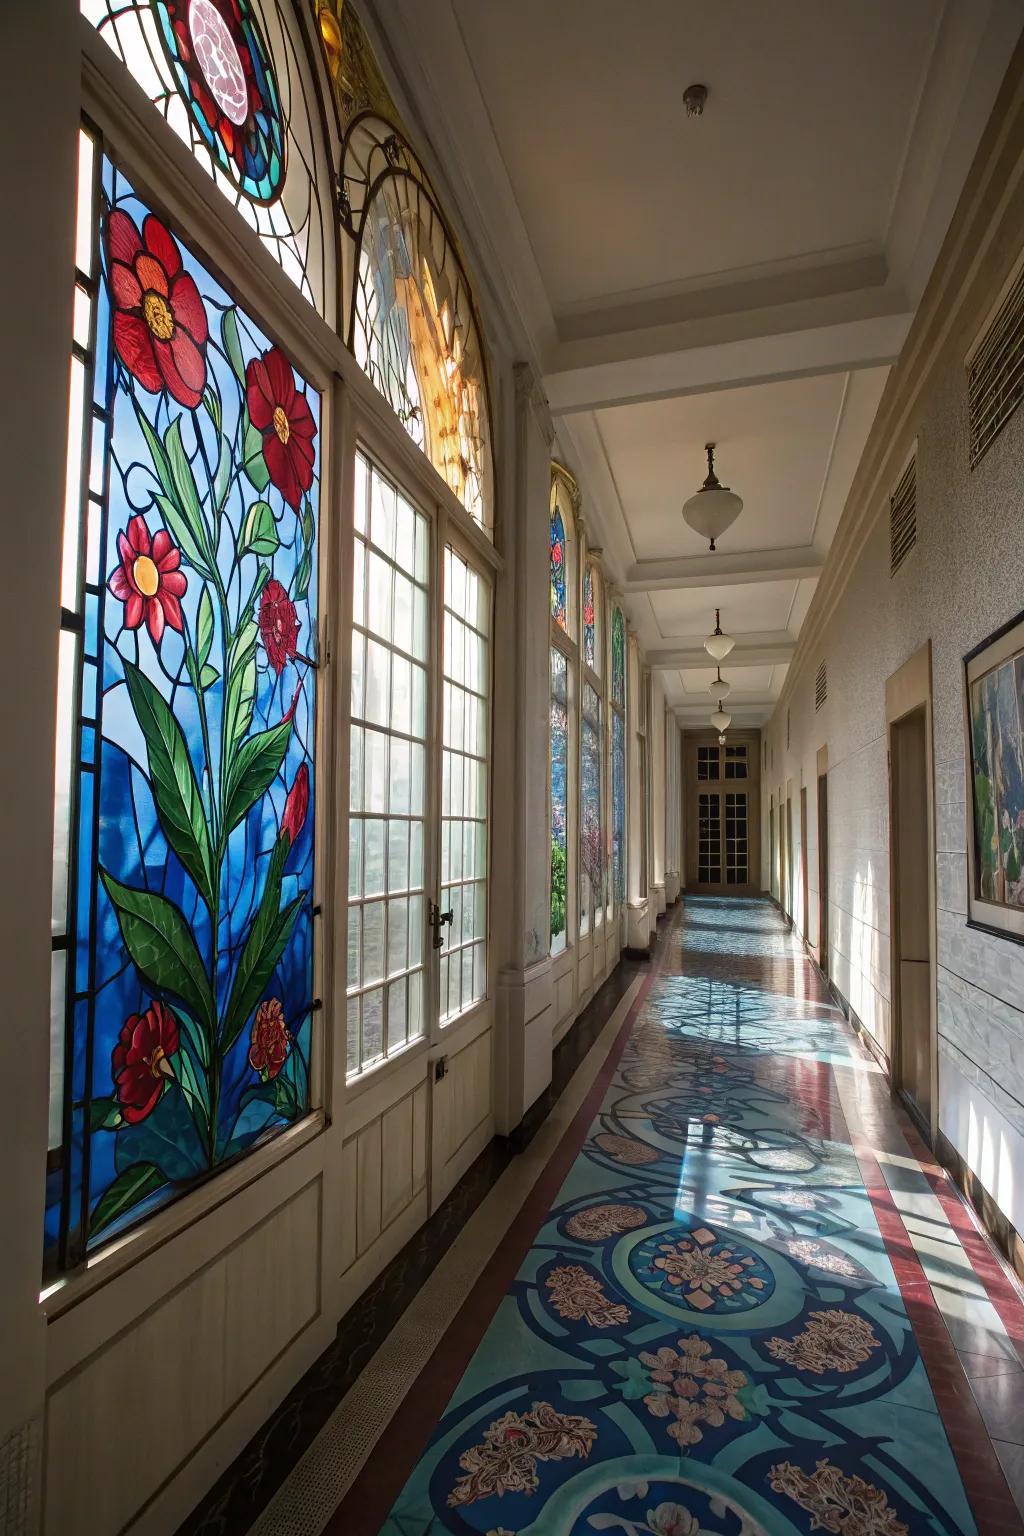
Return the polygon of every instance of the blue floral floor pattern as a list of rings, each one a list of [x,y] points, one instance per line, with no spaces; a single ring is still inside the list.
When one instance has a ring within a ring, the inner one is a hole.
[[[976,1527],[845,1125],[832,1067],[853,1062],[858,1048],[836,1009],[793,993],[789,940],[766,903],[692,904],[637,1017],[601,1109],[524,1262],[382,1529],[390,1536],[595,1536],[811,1536],[972,1536]]]

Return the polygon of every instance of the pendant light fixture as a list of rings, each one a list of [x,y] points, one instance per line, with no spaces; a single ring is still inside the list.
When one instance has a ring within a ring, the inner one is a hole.
[[[718,700],[718,709],[710,716],[710,724],[721,733],[725,732],[731,723],[732,718],[730,714],[724,711],[722,705],[722,701]]]
[[[684,519],[698,534],[710,540],[710,551],[715,552],[716,541],[737,518],[743,507],[743,500],[728,488],[721,485],[714,471],[714,443],[709,443],[705,445],[708,461],[708,474],[701,488],[687,500],[682,510]]]
[[[719,745],[724,746],[726,743],[726,735],[724,731],[718,736]]]
[[[720,669],[720,665],[717,669],[717,677],[711,681],[708,686],[708,692],[721,700],[728,699],[731,692],[731,685],[728,681],[721,678]]]
[[[716,608],[715,615],[716,620],[715,631],[704,640],[704,648],[716,663],[721,663],[732,650],[736,641],[722,631],[720,621],[720,610]]]

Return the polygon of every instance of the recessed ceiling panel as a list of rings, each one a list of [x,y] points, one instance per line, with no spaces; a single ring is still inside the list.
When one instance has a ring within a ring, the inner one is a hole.
[[[551,301],[556,310],[601,298],[777,264],[792,258],[881,243],[944,0],[860,0],[846,4],[807,0],[773,0],[769,6],[741,0],[649,0],[627,7],[618,0],[515,0],[452,0]],[[682,99],[684,87],[699,80],[710,89],[704,116],[688,119]]]
[[[660,635],[665,640],[685,639],[699,642],[714,629],[715,606],[720,607],[722,627],[727,632],[739,638],[744,632],[785,631],[798,583],[790,580],[701,588],[691,588],[652,592],[648,595]]]
[[[768,666],[762,667],[740,667],[730,668],[727,660],[722,666],[722,679],[731,685],[732,696],[753,695],[760,696],[768,694],[771,684],[772,668]],[[684,691],[689,701],[694,696],[703,696],[711,699],[710,684],[717,679],[715,669],[701,669],[680,671]]]
[[[683,521],[681,510],[686,499],[698,490],[706,475],[705,443],[715,441],[717,476],[743,498],[743,512],[718,543],[722,553],[805,546],[812,538],[844,390],[845,374],[833,374],[615,407],[595,414],[638,560],[704,555],[709,545]]]

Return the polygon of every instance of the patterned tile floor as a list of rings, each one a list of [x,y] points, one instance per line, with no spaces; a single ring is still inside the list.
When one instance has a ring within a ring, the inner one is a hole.
[[[1024,1505],[1024,1307],[1014,1282],[888,1093],[885,1082],[772,907],[764,901],[689,899],[673,926],[591,1093],[426,1368],[409,1384],[390,1426],[325,1529],[346,1536],[578,1536],[606,1530],[620,1536],[970,1536],[1024,1532],[1017,1501]]]

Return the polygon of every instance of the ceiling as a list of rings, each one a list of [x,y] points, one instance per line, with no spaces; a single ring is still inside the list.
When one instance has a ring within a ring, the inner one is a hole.
[[[737,643],[722,672],[734,684],[729,706],[738,723],[761,724],[772,712],[893,361],[897,358],[1021,28],[1018,0],[861,0],[847,6],[812,0],[638,0],[628,9],[618,0],[400,0],[376,1],[398,69],[469,230],[479,271],[500,274],[500,305],[541,379],[555,421],[557,452],[581,481],[587,520],[649,660],[683,724],[706,723],[710,676],[702,643],[717,609]],[[706,442],[715,441],[718,475],[744,498],[744,511],[712,553],[681,519],[680,506],[704,479]],[[698,80],[709,88],[703,116],[687,117],[682,90]]]

